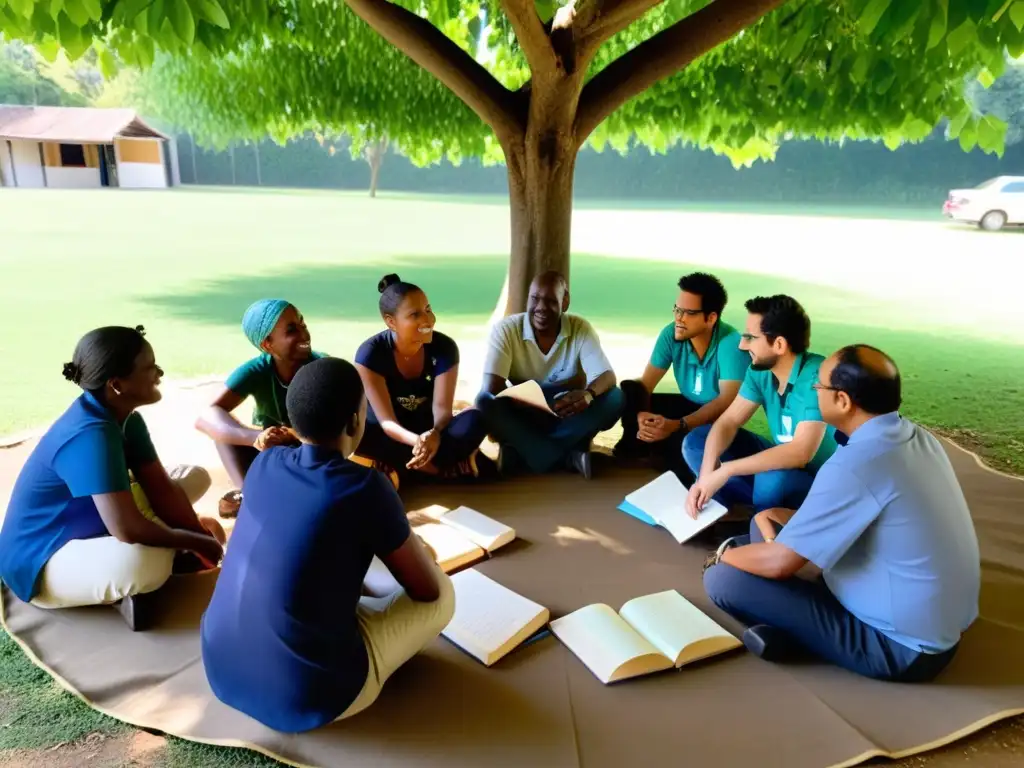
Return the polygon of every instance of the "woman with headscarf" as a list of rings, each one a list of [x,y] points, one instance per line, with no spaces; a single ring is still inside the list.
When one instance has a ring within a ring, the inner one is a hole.
[[[356,352],[355,362],[364,386],[370,407],[363,437],[353,458],[365,457],[401,474],[409,472],[438,477],[479,476],[478,450],[487,433],[479,413],[474,407],[454,415],[453,408],[455,390],[458,378],[459,350],[454,340],[434,329],[436,319],[427,297],[419,287],[392,274],[384,277],[378,285],[380,314],[387,328],[363,343]]]
[[[160,401],[159,383],[163,374],[141,327],[108,326],[93,330],[79,341],[71,362],[64,365],[64,377],[84,390],[39,441],[20,472],[0,532],[0,577],[20,600],[49,609],[114,603],[133,629],[142,629],[149,620],[147,595],[161,587],[175,570],[217,567],[223,552],[224,532],[215,519],[197,517],[192,505],[209,489],[209,474],[200,467],[180,466],[168,471],[160,461],[144,420],[136,409]]]
[[[262,299],[253,303],[244,314],[241,325],[245,336],[260,354],[239,366],[229,375],[223,388],[214,401],[198,418],[195,426],[214,440],[218,453],[231,480],[237,488],[241,488],[248,468],[259,452],[275,445],[297,444],[298,440],[291,431],[285,403],[289,384],[303,364],[325,356],[311,349],[311,338],[303,316],[292,304],[282,299]],[[243,425],[231,414],[250,396],[255,400],[252,421],[256,428]],[[240,501],[240,491],[232,491],[221,500],[221,515],[230,517],[237,512]]]

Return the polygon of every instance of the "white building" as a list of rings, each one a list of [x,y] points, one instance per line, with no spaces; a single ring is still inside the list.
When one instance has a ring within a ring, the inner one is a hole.
[[[89,188],[112,187],[135,188],[164,188],[179,183],[175,145],[170,138],[147,125],[130,109],[11,106],[0,105],[0,186],[34,188]]]

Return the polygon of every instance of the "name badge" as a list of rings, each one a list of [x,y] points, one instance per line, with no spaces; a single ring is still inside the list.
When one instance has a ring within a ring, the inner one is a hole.
[[[702,393],[702,371],[698,371],[695,376],[694,383],[694,394],[698,394],[698,395]]]
[[[794,439],[793,432],[793,420],[791,415],[785,414],[781,414],[781,422],[783,430],[783,434],[776,435],[777,442],[782,443],[786,443],[790,442]]]

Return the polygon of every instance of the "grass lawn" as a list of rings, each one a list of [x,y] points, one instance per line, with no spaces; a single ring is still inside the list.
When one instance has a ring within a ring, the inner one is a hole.
[[[0,191],[0,319],[6,332],[0,336],[0,436],[46,426],[78,393],[59,374],[81,333],[100,324],[144,324],[170,379],[223,374],[253,353],[238,328],[242,312],[255,297],[283,296],[296,303],[309,318],[316,348],[349,357],[364,338],[380,328],[375,285],[390,270],[426,287],[444,331],[468,344],[479,343],[501,286],[509,244],[507,208],[493,199],[387,196],[371,201],[361,194],[194,189],[163,192]],[[896,357],[905,377],[905,415],[958,435],[998,467],[1024,474],[1024,309],[1016,295],[1024,262],[1024,238],[1017,233],[994,236],[946,225],[927,212],[726,207],[596,203],[579,206],[574,223],[572,310],[589,316],[618,360],[629,360],[620,377],[638,375],[657,331],[669,321],[679,275],[696,267],[715,271],[732,296],[725,319],[742,324],[745,297],[787,291],[803,302],[813,319],[813,347],[824,354],[855,340],[878,345]],[[89,710],[29,663],[10,639],[0,632],[0,752],[69,742],[95,731],[117,734],[125,728]],[[182,766],[272,765],[253,753],[214,749],[170,739],[160,764]]]

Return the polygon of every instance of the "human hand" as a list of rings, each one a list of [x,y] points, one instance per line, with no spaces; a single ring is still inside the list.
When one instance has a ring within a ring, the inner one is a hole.
[[[638,416],[638,440],[650,443],[659,442],[666,439],[680,429],[680,421],[666,418],[660,415],[642,411]]]
[[[571,390],[560,395],[555,399],[553,408],[556,414],[563,418],[577,414],[582,412],[588,408],[590,404],[591,398],[586,390]]]
[[[295,437],[291,430],[280,426],[274,426],[266,429],[258,436],[252,445],[259,451],[263,451],[274,446],[294,444],[296,441]]]
[[[776,531],[771,518],[768,514],[768,510],[763,510],[755,515],[753,519],[765,542],[773,542],[776,536]]]
[[[219,565],[224,553],[223,547],[219,541],[213,536],[196,533],[193,533],[190,541],[187,547],[188,551],[194,552],[203,562],[208,568],[214,568]]]
[[[406,465],[408,469],[420,469],[432,461],[438,450],[440,445],[440,433],[433,429],[419,435],[413,446],[412,451],[413,455],[410,461]]]
[[[687,513],[695,520],[706,505],[721,489],[730,477],[720,468],[708,474],[701,476],[691,487],[685,503]]]

